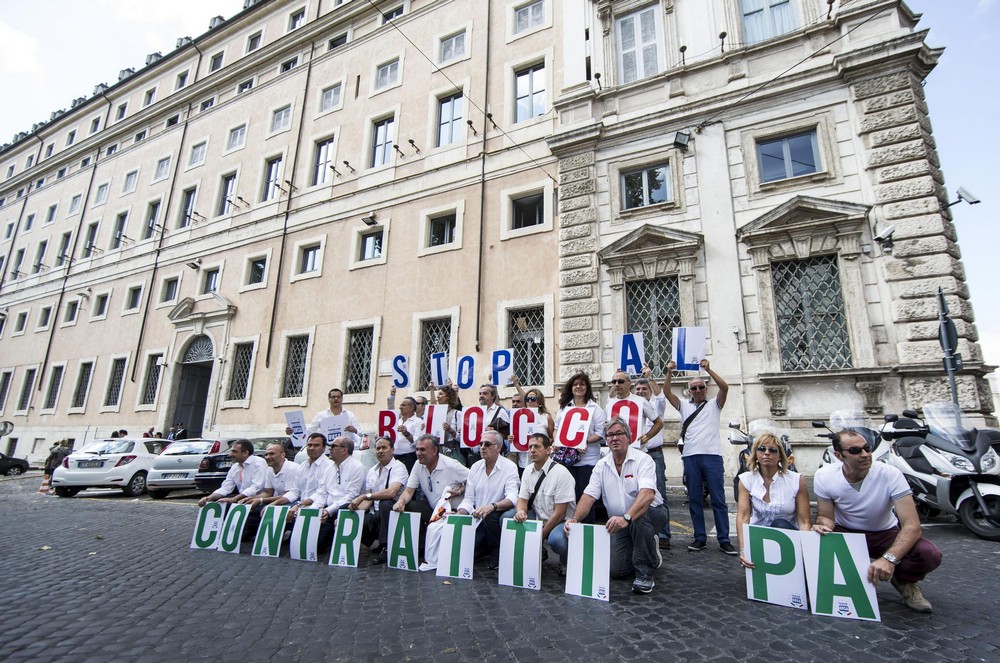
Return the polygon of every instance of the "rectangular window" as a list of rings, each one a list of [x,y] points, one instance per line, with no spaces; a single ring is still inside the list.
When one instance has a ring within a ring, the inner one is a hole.
[[[16,164],[11,164],[8,168],[6,176],[6,178],[4,179],[8,179],[12,178],[15,172]]]
[[[152,354],[148,356],[144,382],[139,404],[142,405],[154,405],[158,389],[161,370],[161,362],[163,358],[163,354]]]
[[[45,183],[45,177],[42,177],[36,181],[35,186],[36,189],[43,187]]]
[[[168,117],[164,125],[168,128],[176,125],[179,123],[180,115],[176,113],[175,115]]]
[[[52,306],[45,306],[40,309],[38,324],[37,329],[42,330],[48,329],[51,320]]]
[[[320,112],[324,112],[332,109],[340,105],[341,91],[342,85],[338,83],[334,85],[323,89],[321,96],[320,108]]]
[[[56,256],[55,261],[55,266],[60,266],[69,260],[69,249],[72,236],[72,232],[65,232],[61,237],[59,251]]]
[[[105,150],[106,156],[109,156],[117,152],[118,148],[118,143],[113,143],[115,144],[108,145]]]
[[[44,260],[48,243],[46,239],[40,242],[36,251],[36,256],[35,261],[32,266],[32,274],[37,273],[45,267]]]
[[[382,253],[383,233],[382,228],[372,232],[366,233],[361,236],[360,242],[359,261],[373,260],[381,257]]]
[[[143,106],[148,106],[154,103],[156,94],[156,89],[154,88],[146,91],[144,95]]]
[[[660,72],[664,65],[662,61],[663,53],[661,31],[658,15],[658,6],[655,5],[616,20],[619,74],[623,85],[640,79],[652,76]]]
[[[304,393],[305,379],[309,347],[309,335],[299,335],[287,337],[286,350],[280,397],[287,398],[301,397]]]
[[[280,108],[272,113],[271,130],[272,133],[289,128],[291,120],[291,105]]]
[[[514,33],[518,34],[543,25],[545,21],[545,7],[544,0],[538,0],[522,6],[514,10]]]
[[[135,134],[134,138],[134,142],[137,143],[142,141],[146,139],[147,134],[147,130],[141,130]]]
[[[153,201],[148,204],[145,222],[143,229],[143,239],[148,239],[152,237],[156,230],[158,222],[158,217],[161,205],[161,201]]]
[[[247,274],[247,285],[263,284],[266,275],[267,259],[266,257],[259,257],[251,260],[248,267]]]
[[[621,180],[622,209],[631,209],[664,203],[670,200],[668,164],[622,173]]]
[[[223,176],[221,181],[217,209],[217,215],[221,216],[228,214],[232,211],[233,203],[233,198],[235,194],[236,174],[231,173]]]
[[[99,185],[96,191],[94,201],[95,205],[104,203],[107,199],[108,194],[109,190],[109,183],[104,183]]]
[[[383,13],[382,20],[383,25],[387,24],[392,20],[402,16],[404,8],[401,4],[400,6],[391,9]]]
[[[377,121],[373,125],[371,168],[391,163],[392,147],[395,138],[394,131],[394,116]]]
[[[791,0],[741,0],[741,8],[743,16],[744,36],[745,43],[752,44],[788,33],[796,28]]]
[[[62,179],[66,175],[67,169],[64,167],[57,170],[56,178],[58,179]]]
[[[666,364],[671,360],[673,328],[682,326],[678,277],[672,276],[656,279],[625,282],[625,333],[643,333],[647,362],[654,375],[662,375]]]
[[[546,100],[545,83],[545,72],[544,63],[540,63],[515,72],[515,123],[524,121],[541,116],[545,113]]]
[[[80,304],[79,300],[72,300],[67,305],[64,316],[63,322],[66,324],[70,324],[75,322],[79,312]]]
[[[463,134],[463,109],[464,101],[462,92],[439,99],[438,110],[438,146],[444,146],[460,140]]]
[[[311,185],[325,184],[329,180],[330,176],[329,170],[333,163],[333,158],[334,138],[332,137],[316,142],[314,164]]]
[[[95,298],[94,308],[92,317],[99,318],[106,315],[110,297],[109,293],[102,293]]]
[[[49,206],[46,215],[46,224],[53,223],[56,217],[58,207],[57,203]]]
[[[18,402],[17,411],[26,412],[30,403],[31,395],[33,390],[36,373],[36,369],[31,368],[26,370],[22,384],[22,388]]]
[[[159,160],[157,162],[154,174],[154,181],[158,181],[164,179],[168,176],[171,160],[170,156]]]
[[[188,80],[189,72],[185,71],[177,74],[175,81],[175,91],[181,89],[186,86]]]
[[[217,292],[219,288],[220,274],[220,269],[217,268],[209,269],[203,271],[201,294],[207,294]]]
[[[51,370],[48,387],[44,404],[44,409],[49,410],[55,409],[57,403],[57,399],[64,373],[64,366],[53,366]]]
[[[175,277],[164,279],[161,291],[160,302],[165,303],[175,301],[177,297],[179,288],[179,278]]]
[[[113,359],[109,374],[107,387],[103,404],[106,407],[117,407],[120,402],[121,393],[123,385],[126,363],[126,358],[120,357]]]
[[[298,64],[298,56],[297,56],[284,62],[280,66],[280,73],[285,73],[295,68]]]
[[[300,251],[299,272],[301,274],[314,272],[320,269],[320,265],[322,254],[320,245],[319,244],[302,247]]]
[[[349,330],[347,344],[347,361],[345,369],[344,392],[350,394],[366,393],[370,390],[374,334],[374,327],[367,327]]]
[[[6,402],[10,389],[13,374],[11,371],[0,373],[0,411],[5,409]]]
[[[328,51],[331,51],[342,46],[347,44],[348,40],[347,32],[334,37],[329,40],[328,45]]]
[[[89,388],[93,367],[93,362],[82,362],[79,368],[78,375],[70,408],[79,409],[84,408]]]
[[[91,157],[86,157],[80,161],[80,169],[83,169],[89,166],[91,162]]]
[[[138,309],[141,303],[142,291],[142,286],[134,286],[129,288],[126,294],[126,302],[125,311],[133,311]]]
[[[74,214],[79,211],[82,201],[82,194],[77,194],[72,197],[68,214],[70,215]]]
[[[26,169],[32,167],[34,163],[34,155],[32,154],[33,155],[28,155],[26,162]]]
[[[224,56],[224,52],[220,52],[211,56],[209,66],[209,73],[214,72],[218,70],[222,67],[223,63]]]
[[[439,54],[439,61],[443,63],[461,57],[465,55],[465,38],[466,34],[464,30],[441,40]]]
[[[29,213],[25,218],[24,228],[24,232],[29,232],[32,228],[34,223],[35,215],[34,213]]]
[[[82,250],[82,257],[85,258],[91,257],[96,251],[96,243],[95,245],[98,229],[98,222],[94,222],[88,225],[86,237]]]
[[[262,32],[259,31],[248,37],[246,49],[246,52],[249,53],[257,49],[261,46],[262,40]]]
[[[25,248],[20,248],[15,255],[12,267],[12,276],[16,278],[21,275],[21,266],[22,268],[25,252]]]
[[[207,148],[207,143],[203,141],[192,146],[189,159],[189,166],[195,166],[203,163],[205,159]]]
[[[456,238],[457,220],[457,216],[454,212],[441,216],[429,218],[429,231],[428,246],[433,247],[445,245],[454,242]],[[528,384],[541,384],[539,383],[525,383]]]
[[[799,260],[771,262],[771,272],[782,369],[788,371],[829,370],[852,367],[852,360],[837,258],[834,254]]]
[[[277,197],[280,185],[283,159],[282,157],[276,157],[266,161],[264,171],[264,176],[261,197],[261,202],[265,202],[273,199]]]
[[[238,94],[240,94],[251,89],[254,84],[254,79],[250,78],[238,84],[236,92]]]
[[[233,150],[244,146],[246,138],[246,125],[244,124],[230,130],[227,142],[227,151]]]
[[[761,182],[770,182],[815,173],[819,170],[819,154],[816,129],[807,132],[759,142],[757,146]]]
[[[294,12],[289,16],[288,31],[293,31],[305,23],[306,13],[305,9],[301,9]]]
[[[18,315],[15,321],[14,329],[14,333],[19,333],[24,331],[26,325],[28,314],[26,311],[21,311]]]
[[[398,58],[377,67],[376,75],[375,89],[378,90],[394,84],[398,81],[399,67],[399,61]]]
[[[246,400],[248,396],[254,346],[254,342],[234,343],[232,363],[229,386],[227,392],[227,400],[232,401]]]
[[[72,145],[75,141],[76,135],[76,131],[74,130],[67,133],[66,144],[67,147]]]
[[[138,171],[131,171],[125,175],[124,182],[123,180],[122,194],[130,193],[135,191],[137,182]]]
[[[513,350],[513,364],[514,372],[522,383],[528,385],[542,385],[546,383],[545,374],[545,321],[544,307],[508,310],[508,346]]]
[[[125,238],[125,231],[127,222],[128,214],[127,212],[123,212],[117,215],[115,222],[114,230],[110,245],[110,249],[114,250],[120,248],[123,243],[123,238]]]
[[[442,352],[447,355],[450,351],[451,323],[451,317],[421,321],[420,370],[418,384],[425,385],[429,384],[431,380],[430,367],[431,358],[433,354]]]
[[[215,97],[211,97],[201,102],[199,108],[200,112],[206,111],[214,106],[215,101]]]
[[[96,133],[100,127],[100,118],[98,117],[92,120],[90,127],[90,134]]]
[[[184,228],[191,224],[195,209],[197,190],[196,186],[182,191],[181,204],[177,228]]]
[[[540,225],[544,222],[544,192],[539,192],[513,199],[511,207],[512,211],[511,228],[515,230]]]

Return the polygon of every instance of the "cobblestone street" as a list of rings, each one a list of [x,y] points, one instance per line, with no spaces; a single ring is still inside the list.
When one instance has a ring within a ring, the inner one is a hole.
[[[736,559],[722,554],[712,540],[705,552],[688,553],[689,521],[682,495],[670,496],[676,548],[666,552],[652,595],[632,595],[628,581],[613,581],[609,604],[565,595],[554,567],[546,566],[541,592],[497,586],[497,573],[477,564],[475,580],[446,582],[434,576],[367,566],[366,552],[358,569],[342,569],[292,560],[251,558],[248,544],[239,556],[188,549],[197,507],[193,498],[180,496],[161,501],[126,498],[117,492],[88,491],[71,500],[35,494],[41,477],[0,480],[1,553],[6,573],[1,596],[4,661],[132,662],[137,661],[417,661],[704,660],[753,661],[999,660],[1000,652],[998,575],[1000,544],[979,540],[959,525],[941,520],[924,531],[944,552],[944,563],[922,586],[935,611],[923,616],[907,610],[892,587],[879,585],[882,624],[833,619],[747,600],[743,574]]]

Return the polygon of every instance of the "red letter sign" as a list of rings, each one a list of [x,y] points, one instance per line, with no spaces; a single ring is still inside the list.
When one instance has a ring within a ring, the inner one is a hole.
[[[556,441],[558,445],[569,447],[576,447],[581,446],[586,447],[591,416],[589,409],[584,407],[572,407],[566,411],[562,418]]]
[[[462,423],[461,446],[464,448],[476,448],[480,443],[482,434],[485,428],[485,412],[483,408],[479,406],[471,406],[464,409],[462,413]]]
[[[631,443],[635,442],[641,434],[639,427],[642,419],[641,414],[642,407],[636,402],[626,399],[620,399],[613,403],[610,410],[610,418],[619,417],[626,421],[631,431]]]
[[[397,413],[392,410],[381,410],[378,414],[378,437],[387,437],[392,440],[395,445],[396,438]]]
[[[535,426],[537,409],[527,408],[519,408],[514,410],[511,415],[511,433],[513,440],[513,449],[519,452],[527,452],[528,448],[528,437],[535,432]]]

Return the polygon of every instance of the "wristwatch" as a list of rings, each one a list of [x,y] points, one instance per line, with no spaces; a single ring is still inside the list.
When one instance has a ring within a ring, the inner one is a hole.
[[[625,513],[622,517],[630,526],[632,522],[632,518],[629,513]]]
[[[894,565],[898,565],[900,560],[894,555],[888,552],[887,552],[882,555],[882,558]]]
[[[366,499],[369,500],[369,501],[373,499],[373,496],[372,492],[368,492],[366,495]]]

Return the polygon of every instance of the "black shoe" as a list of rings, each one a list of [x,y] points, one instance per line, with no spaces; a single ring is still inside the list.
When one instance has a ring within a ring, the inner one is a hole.
[[[383,565],[387,563],[387,552],[384,548],[373,555],[371,561],[371,565]]]
[[[737,549],[733,546],[731,542],[728,541],[720,544],[720,549],[726,554],[732,556],[737,556],[739,553]]]
[[[688,546],[688,550],[696,552],[704,550],[707,546],[706,542],[701,540],[695,539]]]
[[[670,538],[666,538],[660,537],[658,544],[659,548],[665,550],[671,550],[671,542]]]
[[[494,570],[498,569],[500,564],[499,559],[492,559],[492,558],[488,561],[487,568],[490,570]]]
[[[546,549],[543,545],[542,552],[542,562],[547,561],[549,555],[548,552],[547,547]]]

